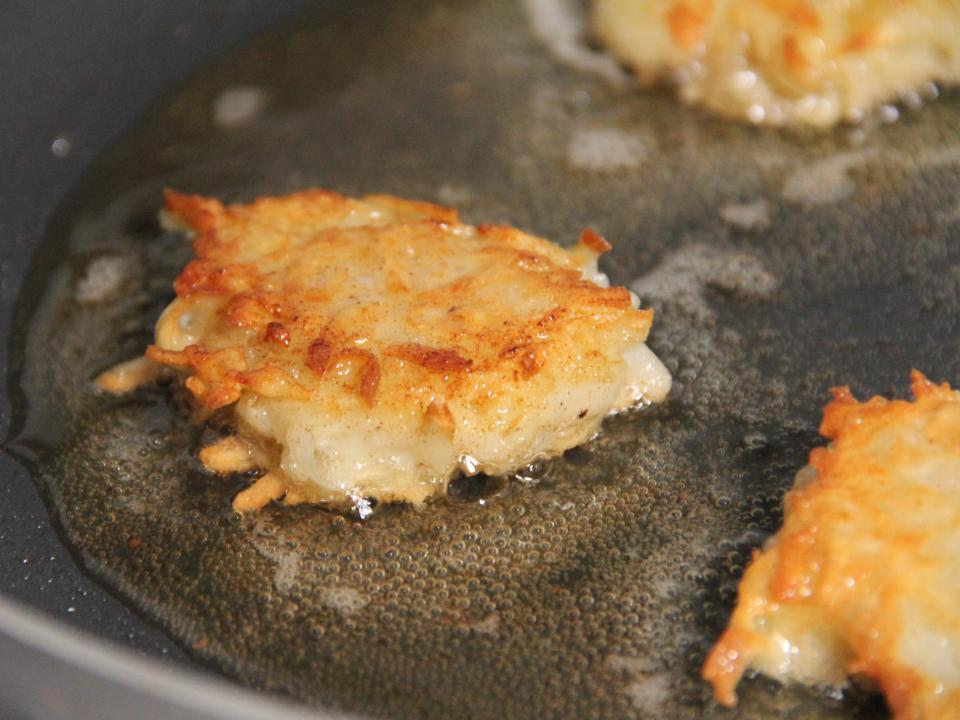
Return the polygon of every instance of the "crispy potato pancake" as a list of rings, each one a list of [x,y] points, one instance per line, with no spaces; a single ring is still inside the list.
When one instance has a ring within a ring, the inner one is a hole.
[[[731,706],[736,702],[735,688],[744,671],[751,668],[780,680],[839,687],[850,674],[868,677],[881,688],[896,719],[955,718],[960,712],[960,516],[960,394],[945,385],[933,385],[915,370],[911,378],[915,402],[875,398],[860,404],[846,387],[833,390],[834,398],[825,411],[821,432],[832,444],[813,451],[793,490],[786,496],[784,527],[756,554],[741,583],[738,604],[727,629],[710,654],[704,670],[720,701]]]
[[[272,500],[350,505],[364,515],[370,500],[419,502],[443,490],[455,472],[502,474],[589,440],[607,414],[662,399],[670,387],[669,373],[644,344],[653,316],[624,288],[610,288],[596,261],[610,247],[600,235],[586,230],[571,251],[509,227],[465,225],[452,209],[380,195],[351,200],[332,192],[314,190],[227,207],[215,199],[167,193],[166,217],[194,234],[195,257],[174,283],[177,296],[157,322],[155,343],[145,353],[150,360],[179,370],[198,407],[207,413],[224,408],[237,435],[200,452],[203,463],[216,472],[262,470],[266,473],[234,502],[238,511],[252,510]]]
[[[594,27],[599,38],[645,82],[675,81],[685,102],[700,103],[720,114],[757,123],[828,126],[842,120],[857,121],[872,107],[904,97],[918,98],[916,91],[931,82],[954,83],[960,81],[960,3],[955,0],[678,0],[594,0]]]

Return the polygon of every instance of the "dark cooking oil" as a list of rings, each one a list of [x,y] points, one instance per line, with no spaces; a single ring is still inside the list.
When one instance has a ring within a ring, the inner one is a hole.
[[[960,236],[945,210],[956,202],[960,168],[923,161],[960,135],[958,98],[948,96],[910,120],[852,139],[844,129],[805,139],[725,123],[558,62],[534,37],[522,3],[416,1],[408,3],[330,2],[298,26],[255,40],[202,72],[162,102],[91,169],[53,224],[33,285],[43,297],[13,341],[25,364],[17,381],[25,399],[18,442],[38,449],[37,475],[69,540],[90,572],[200,657],[251,686],[311,702],[384,718],[845,718],[879,713],[857,690],[839,700],[754,679],[743,683],[738,711],[721,711],[698,673],[710,645],[723,629],[750,552],[780,523],[782,496],[817,440],[816,427],[829,385],[850,383],[861,394],[906,386],[908,370],[917,366],[933,378],[959,378],[956,268],[960,266]],[[477,478],[424,507],[382,506],[365,523],[316,507],[272,507],[240,519],[229,502],[244,480],[209,477],[194,459],[200,435],[179,413],[168,386],[148,387],[119,398],[96,393],[89,381],[104,368],[141,353],[190,249],[183,239],[163,231],[155,217],[166,186],[233,200],[321,185],[348,193],[383,192],[458,205],[468,222],[506,222],[570,245],[587,225],[599,229],[615,246],[603,265],[616,284],[630,284],[657,313],[650,344],[674,375],[674,389],[664,405],[609,419],[595,442],[512,478]],[[793,172],[812,172],[840,154],[845,194],[812,202],[782,192]],[[763,201],[768,225],[743,227],[724,219],[725,206]],[[627,137],[632,162],[611,161],[608,151]]]

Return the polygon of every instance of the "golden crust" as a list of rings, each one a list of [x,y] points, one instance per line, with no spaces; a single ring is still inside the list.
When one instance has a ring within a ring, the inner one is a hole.
[[[99,375],[94,381],[95,385],[101,390],[113,394],[125,394],[141,386],[155,382],[161,378],[168,371],[165,367],[154,362],[145,357],[138,357],[133,359],[117,364]]]
[[[234,436],[229,436],[216,443],[201,449],[198,456],[203,465],[208,469],[219,474],[228,474],[253,471],[257,466],[249,447]]]
[[[507,227],[462,225],[452,209],[380,195],[352,201],[333,192],[307,191],[284,198],[264,198],[246,206],[224,207],[218,200],[167,192],[166,208],[193,229],[196,257],[175,281],[178,299],[158,324],[158,338],[180,335],[181,318],[199,304],[216,306],[215,317],[199,341],[183,347],[163,347],[162,341],[146,350],[151,360],[189,371],[188,389],[210,410],[235,402],[245,389],[272,397],[313,399],[333,366],[351,365],[359,372],[353,389],[369,405],[405,400],[377,394],[383,373],[405,376],[412,382],[442,383],[450,394],[463,384],[458,377],[467,371],[510,386],[533,372],[529,352],[545,357],[570,342],[561,355],[584,344],[576,338],[597,326],[617,325],[642,341],[648,330],[653,312],[634,309],[626,288],[602,288],[584,279],[567,252],[545,241]],[[452,281],[432,285],[423,267],[461,262],[465,271]],[[537,312],[517,313],[516,295],[503,296],[496,291],[505,285],[539,302]],[[376,303],[358,304],[353,293],[359,283],[380,286]],[[592,233],[583,245],[592,252],[604,240]],[[372,216],[374,224],[347,226],[352,217]],[[396,305],[403,305],[405,318],[396,319]],[[363,267],[363,278],[350,268]]]
[[[601,39],[646,82],[676,77],[684,100],[703,103],[720,114],[772,124],[796,123],[822,126],[857,118],[877,104],[897,100],[898,96],[930,82],[960,82],[960,5],[954,0],[645,0],[594,0],[594,24]]]
[[[657,401],[668,391],[669,375],[643,345],[654,313],[638,309],[628,289],[607,287],[595,268],[597,256],[611,247],[599,234],[587,230],[570,251],[507,226],[462,224],[454,210],[379,194],[352,200],[332,192],[313,190],[229,207],[214,199],[167,192],[166,219],[192,232],[196,257],[175,281],[176,298],[157,323],[156,342],[145,351],[149,360],[179,369],[192,396],[206,413],[233,404],[236,424],[252,463],[274,475],[268,492],[252,493],[241,505],[274,499],[277,483],[286,483],[287,501],[339,502],[347,496],[418,502],[441,489],[457,467],[475,467],[471,472],[503,472],[578,444],[594,433],[606,413],[627,408],[639,400]],[[207,451],[208,466],[219,473],[230,469],[235,447]]]
[[[281,499],[289,494],[288,484],[285,479],[273,473],[268,473],[256,479],[252,485],[239,493],[235,498],[232,505],[234,510],[239,513],[251,512],[260,509],[272,501]]]
[[[957,603],[960,533],[960,394],[943,385],[934,385],[915,370],[911,378],[915,402],[875,398],[860,404],[845,387],[834,390],[820,429],[832,444],[811,452],[810,464],[786,498],[784,526],[754,558],[742,581],[738,604],[728,628],[709,655],[704,672],[722,703],[732,706],[736,701],[735,687],[744,671],[751,667],[781,679],[828,685],[840,684],[848,673],[867,676],[879,684],[896,718],[953,718],[960,703],[960,607]]]

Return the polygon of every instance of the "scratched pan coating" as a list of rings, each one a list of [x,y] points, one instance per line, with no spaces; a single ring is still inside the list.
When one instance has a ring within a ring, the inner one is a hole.
[[[416,1],[403,3],[331,2],[301,22],[242,47],[164,99],[92,168],[52,226],[34,284],[43,283],[24,346],[26,419],[20,442],[37,450],[37,474],[64,532],[89,570],[198,656],[247,684],[315,704],[382,718],[883,717],[883,705],[858,688],[837,699],[756,679],[744,682],[738,711],[721,711],[698,675],[707,649],[724,626],[748,555],[780,522],[782,496],[817,439],[816,428],[829,386],[850,383],[857,394],[905,394],[909,368],[960,382],[960,140],[960,97],[949,94],[889,125],[810,137],[727,124],[608,76],[565,65],[534,35],[523,3]],[[384,507],[364,523],[311,507],[271,508],[240,520],[228,508],[242,481],[209,478],[194,457],[203,435],[183,421],[169,388],[148,388],[117,399],[94,394],[88,379],[113,363],[140,353],[188,252],[183,240],[161,231],[154,217],[164,185],[238,201],[315,185],[349,193],[384,192],[454,204],[468,221],[509,223],[569,245],[585,225],[603,232],[615,246],[602,264],[615,283],[632,285],[657,314],[650,343],[674,374],[674,389],[664,405],[608,420],[598,440],[514,478],[455,482],[451,494],[422,508]]]

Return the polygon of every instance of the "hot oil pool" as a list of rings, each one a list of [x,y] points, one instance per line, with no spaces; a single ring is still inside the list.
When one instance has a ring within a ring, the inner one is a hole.
[[[804,138],[717,122],[656,93],[642,94],[601,65],[565,66],[539,41],[529,21],[545,4],[419,2],[385,8],[375,2],[331,3],[299,24],[249,44],[168,96],[91,170],[55,222],[22,304],[37,307],[13,341],[25,404],[19,444],[37,449],[37,477],[65,534],[88,570],[199,656],[249,685],[319,704],[387,718],[862,717],[883,714],[882,705],[856,688],[837,699],[756,680],[744,683],[737,712],[721,711],[698,674],[707,650],[724,626],[749,552],[779,524],[782,496],[811,449],[829,385],[851,383],[856,393],[905,392],[907,371],[916,366],[935,379],[960,380],[957,273],[960,266],[960,114],[953,94],[891,125]],[[382,507],[364,523],[312,507],[274,508],[241,519],[230,513],[230,500],[242,482],[205,476],[194,456],[203,434],[186,424],[169,387],[148,388],[118,399],[95,394],[89,380],[106,367],[141,352],[188,251],[182,239],[163,233],[155,220],[163,186],[235,199],[282,193],[313,185],[354,193],[386,192],[458,205],[467,221],[507,222],[569,245],[584,225],[599,229],[615,244],[603,267],[617,284],[630,284],[657,313],[650,345],[674,373],[674,389],[665,405],[610,419],[595,442],[514,478],[458,481],[450,495],[423,508]]]

